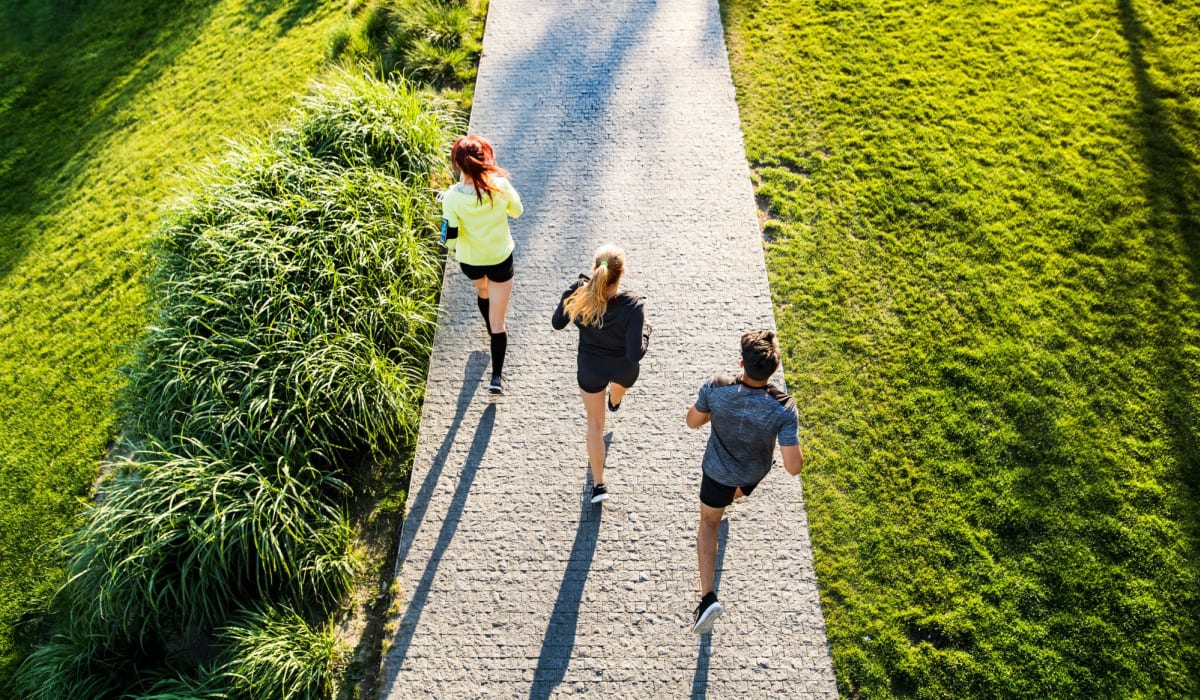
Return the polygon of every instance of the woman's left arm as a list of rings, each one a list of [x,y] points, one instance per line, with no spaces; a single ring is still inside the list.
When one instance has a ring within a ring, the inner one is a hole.
[[[509,199],[506,209],[506,213],[513,218],[517,218],[521,216],[524,210],[523,205],[519,194],[511,182],[506,179],[505,181],[504,190]]]
[[[633,307],[626,327],[625,348],[625,355],[628,360],[636,362],[641,360],[647,351],[651,328],[645,322],[643,302],[639,299]]]

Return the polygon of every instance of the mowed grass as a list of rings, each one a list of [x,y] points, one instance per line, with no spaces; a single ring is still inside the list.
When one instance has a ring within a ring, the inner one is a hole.
[[[1200,3],[1131,1],[1056,3],[728,0],[722,2],[746,142],[763,212],[768,264],[790,391],[799,401],[808,455],[805,485],[817,569],[840,691],[847,697],[930,697],[1176,698],[1200,696],[1200,425],[1200,52],[1197,48]]]
[[[278,4],[249,0],[163,2],[159,0],[100,0],[84,3],[39,3],[0,1],[0,211],[0,689],[27,648],[41,610],[61,579],[61,556],[55,543],[71,528],[96,478],[99,462],[115,429],[112,408],[118,385],[116,370],[145,325],[145,236],[159,224],[165,206],[186,184],[196,165],[227,150],[225,139],[256,133],[293,107],[327,52],[326,37],[342,18],[344,4],[311,0],[286,0]]]

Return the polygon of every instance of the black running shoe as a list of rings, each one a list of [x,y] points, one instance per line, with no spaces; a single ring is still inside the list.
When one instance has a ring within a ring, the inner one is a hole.
[[[619,403],[615,405],[611,402],[611,396],[607,400],[607,407],[610,412],[615,412],[620,409],[621,404]]]
[[[715,592],[710,592],[702,598],[695,611],[695,621],[692,629],[694,633],[703,635],[712,632],[713,627],[716,620],[723,612],[723,606],[717,599]]]
[[[604,501],[608,498],[606,485],[602,484],[598,484],[593,487],[592,492],[592,496],[590,501],[593,505]]]
[[[494,395],[504,395],[504,390],[501,375],[493,375],[488,388],[489,392]]]

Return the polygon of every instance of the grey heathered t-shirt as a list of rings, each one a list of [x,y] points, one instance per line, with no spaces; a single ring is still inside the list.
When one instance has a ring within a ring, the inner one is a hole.
[[[702,463],[703,470],[711,479],[730,487],[750,486],[762,480],[771,469],[776,441],[782,446],[798,446],[798,417],[794,402],[785,394],[773,387],[756,388],[747,386],[733,378],[717,375],[701,386],[695,405],[696,409],[710,414],[711,432]]]

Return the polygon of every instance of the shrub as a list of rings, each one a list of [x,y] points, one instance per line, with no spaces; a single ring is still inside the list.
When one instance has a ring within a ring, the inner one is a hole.
[[[17,680],[35,697],[317,697],[328,693],[342,653],[329,630],[312,629],[306,620],[326,619],[348,592],[355,571],[345,505],[363,456],[392,454],[414,436],[436,311],[442,257],[435,240],[436,209],[430,179],[460,123],[444,102],[410,88],[336,70],[299,108],[295,120],[264,145],[234,146],[229,157],[204,173],[204,185],[174,213],[154,241],[154,325],[137,349],[120,402],[131,457],[111,463],[114,475],[66,545],[70,572],[56,603],[62,609],[57,637],[26,660]]]

